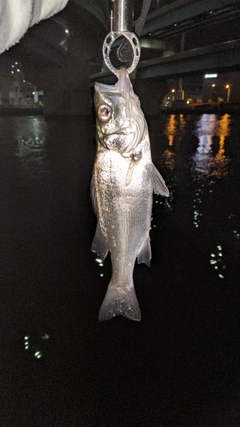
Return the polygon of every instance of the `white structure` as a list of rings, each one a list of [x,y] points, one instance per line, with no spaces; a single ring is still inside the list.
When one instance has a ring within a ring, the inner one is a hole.
[[[36,86],[31,83],[27,82],[24,80],[14,79],[14,76],[6,76],[0,75],[0,106],[7,108],[9,107],[22,108],[33,108],[38,105],[39,97],[39,93],[36,89]]]

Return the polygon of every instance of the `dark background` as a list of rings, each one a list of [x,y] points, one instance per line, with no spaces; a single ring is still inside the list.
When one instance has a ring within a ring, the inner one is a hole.
[[[136,266],[134,274],[135,287],[142,312],[142,322],[136,323],[121,317],[99,324],[97,320],[98,312],[110,278],[111,268],[109,257],[101,268],[90,251],[96,223],[90,200],[90,182],[95,150],[95,131],[92,119],[45,119],[41,117],[0,117],[0,190],[1,258],[0,266],[1,288],[0,308],[1,328],[1,427],[161,427],[204,427],[238,427],[239,421],[240,366],[239,361],[239,163],[239,121],[237,116],[193,116],[171,115],[149,120],[153,159],[165,179],[170,191],[170,199],[154,196],[151,238],[153,257],[150,269],[144,265]]]

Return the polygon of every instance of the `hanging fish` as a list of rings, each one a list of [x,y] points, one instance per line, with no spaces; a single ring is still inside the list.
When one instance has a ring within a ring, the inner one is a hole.
[[[99,314],[99,321],[107,320],[118,315],[122,315],[136,321],[141,321],[141,312],[135,292],[133,280],[133,272],[136,259],[140,263],[145,263],[150,267],[151,250],[149,233],[154,193],[169,197],[169,192],[162,177],[152,162],[148,129],[138,98],[133,90],[128,72],[125,68],[121,68],[118,82],[114,85],[95,83],[95,95],[94,100],[96,112],[97,150],[92,179],[91,190],[93,205],[97,218],[97,224],[96,233],[92,245],[92,250],[103,260],[110,251],[112,266],[112,276],[103,302]]]

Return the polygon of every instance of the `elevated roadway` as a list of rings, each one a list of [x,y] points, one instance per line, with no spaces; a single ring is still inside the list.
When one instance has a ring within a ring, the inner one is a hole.
[[[103,66],[101,47],[104,38],[110,29],[110,0],[70,0],[66,8],[56,16],[33,27],[20,42],[2,56],[2,62],[10,57],[21,61],[26,79],[37,85],[38,89],[44,89],[45,107],[49,114],[83,113],[90,108],[88,83],[90,74],[90,86],[95,80],[112,83],[114,78],[109,71],[100,71]],[[147,17],[140,38],[142,48],[141,61],[134,76],[136,80],[150,82],[151,80],[164,79],[170,77],[180,77],[187,74],[214,71],[240,70],[240,0],[175,0],[166,2],[162,0],[152,0],[151,10]],[[221,31],[224,25],[228,28],[228,32]]]
[[[137,79],[145,79],[157,77],[166,77],[181,76],[194,73],[217,71],[219,72],[235,70],[240,70],[240,40],[232,40],[230,41],[194,49],[177,53],[167,57],[160,57],[140,62],[135,77]],[[104,71],[90,76],[91,83],[97,80],[107,83],[112,83],[114,78],[110,72]]]

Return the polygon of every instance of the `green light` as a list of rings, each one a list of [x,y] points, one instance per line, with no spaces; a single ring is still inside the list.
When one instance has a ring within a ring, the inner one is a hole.
[[[34,353],[34,356],[38,359],[39,359],[43,356],[42,355],[40,351],[38,351]]]

